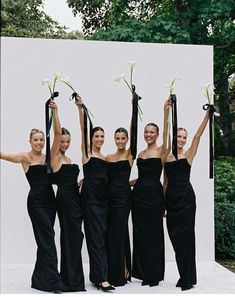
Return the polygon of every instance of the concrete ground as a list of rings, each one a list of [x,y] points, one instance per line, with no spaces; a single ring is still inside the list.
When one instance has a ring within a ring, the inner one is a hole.
[[[141,286],[141,281],[133,278],[131,283],[129,283],[123,287],[119,287],[111,294],[180,294],[235,294],[235,274],[225,268],[216,262],[213,261],[209,262],[197,262],[197,270],[198,284],[190,290],[186,291],[181,291],[181,289],[174,286],[179,278],[175,262],[166,262],[165,276],[165,280],[155,287]],[[33,268],[33,265],[7,264],[9,265],[2,265],[1,270],[1,294],[47,294],[44,292],[30,288],[30,280]],[[79,293],[80,294],[101,294],[102,292],[97,290],[88,280],[88,264],[84,264],[84,268],[87,292]],[[68,294],[78,294],[76,293],[65,293]]]

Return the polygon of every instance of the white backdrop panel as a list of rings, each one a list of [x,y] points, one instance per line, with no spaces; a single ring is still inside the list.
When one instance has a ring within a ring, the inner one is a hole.
[[[50,95],[47,88],[41,85],[41,80],[47,77],[51,78],[54,71],[61,71],[64,76],[69,76],[73,85],[83,98],[85,103],[94,114],[94,124],[104,127],[106,133],[106,137],[103,154],[114,152],[113,131],[120,126],[129,127],[131,111],[131,95],[125,84],[113,81],[118,75],[124,72],[128,73],[127,63],[132,60],[137,62],[134,72],[134,83],[137,87],[137,92],[142,96],[141,105],[144,113],[143,120],[139,122],[138,141],[138,151],[144,149],[143,130],[145,125],[149,122],[156,122],[160,128],[159,145],[162,140],[163,104],[168,95],[168,89],[163,86],[176,76],[182,79],[174,84],[178,100],[178,125],[186,127],[189,133],[188,146],[191,142],[192,137],[205,114],[201,107],[206,101],[201,88],[205,83],[213,81],[213,47],[207,46],[134,43],[106,42],[91,41],[26,39],[22,38],[1,38],[1,151],[12,152],[26,151],[30,149],[28,142],[30,128],[39,128],[44,129],[44,104]],[[29,187],[23,172],[21,166],[2,161],[1,166],[1,257],[2,263],[34,263],[36,248],[30,221],[27,212],[26,203]],[[193,165],[191,179],[197,198],[196,231],[197,259],[209,261],[214,259],[214,225],[213,180],[208,179],[208,128],[201,140],[199,149]],[[60,91],[60,96],[57,100],[62,125],[69,129],[72,135],[71,147],[68,153],[74,163],[78,163],[81,169],[80,134],[77,112],[73,102],[67,101],[72,92],[64,85],[58,84],[56,90]],[[165,227],[166,245],[166,260],[175,260],[172,250]],[[59,252],[59,232],[58,221],[56,221],[56,240]],[[136,163],[133,165],[131,178],[137,177]],[[85,243],[83,249],[84,261],[88,261]],[[130,235],[132,229],[130,219]]]

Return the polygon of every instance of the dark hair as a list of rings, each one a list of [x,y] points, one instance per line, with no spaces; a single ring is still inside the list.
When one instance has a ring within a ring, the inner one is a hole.
[[[114,134],[115,137],[116,133],[124,133],[128,139],[128,132],[125,128],[121,127],[117,129],[116,130]]]
[[[94,136],[95,132],[100,131],[104,132],[104,129],[101,127],[97,126],[97,127],[92,128],[91,134],[91,138]]]
[[[181,127],[179,127],[178,129],[177,127],[177,132],[180,131],[185,131],[187,134],[188,136],[188,133],[186,129]]]
[[[152,126],[156,128],[157,132],[158,135],[159,133],[159,127],[154,123],[149,123],[144,127],[151,126]]]
[[[41,130],[36,128],[32,128],[34,129],[31,129],[30,134],[30,140],[32,138],[33,134],[39,133],[43,134],[43,138],[44,136],[44,132]]]
[[[70,135],[70,133],[66,128],[62,127],[61,130],[62,131],[62,135]]]

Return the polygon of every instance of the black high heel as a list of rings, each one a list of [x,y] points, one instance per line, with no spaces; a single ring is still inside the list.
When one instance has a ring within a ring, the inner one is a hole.
[[[100,289],[105,292],[112,291],[110,290],[115,290],[115,288],[114,287],[110,285],[106,287],[103,286],[102,283],[98,284],[100,283],[96,283],[94,284],[97,289],[99,290]]]

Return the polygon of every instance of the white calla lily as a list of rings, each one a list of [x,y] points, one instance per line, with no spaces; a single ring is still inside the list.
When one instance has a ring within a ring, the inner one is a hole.
[[[61,75],[61,72],[54,72],[54,79],[57,79],[55,80],[60,79]]]
[[[120,82],[121,80],[125,80],[126,78],[125,74],[124,73],[122,74],[118,77],[115,79],[115,81]]]
[[[207,84],[206,83],[202,89],[204,90],[204,93],[207,99],[209,104],[213,104],[213,100],[214,92],[213,90],[210,94],[209,89],[211,85],[212,84],[208,83]],[[214,86],[212,86],[212,89],[214,89]]]
[[[41,81],[41,84],[44,85],[51,85],[51,83],[49,79],[45,79]]]
[[[60,82],[64,83],[68,83],[69,81],[69,77],[64,77],[66,78],[61,77],[59,78]]]

